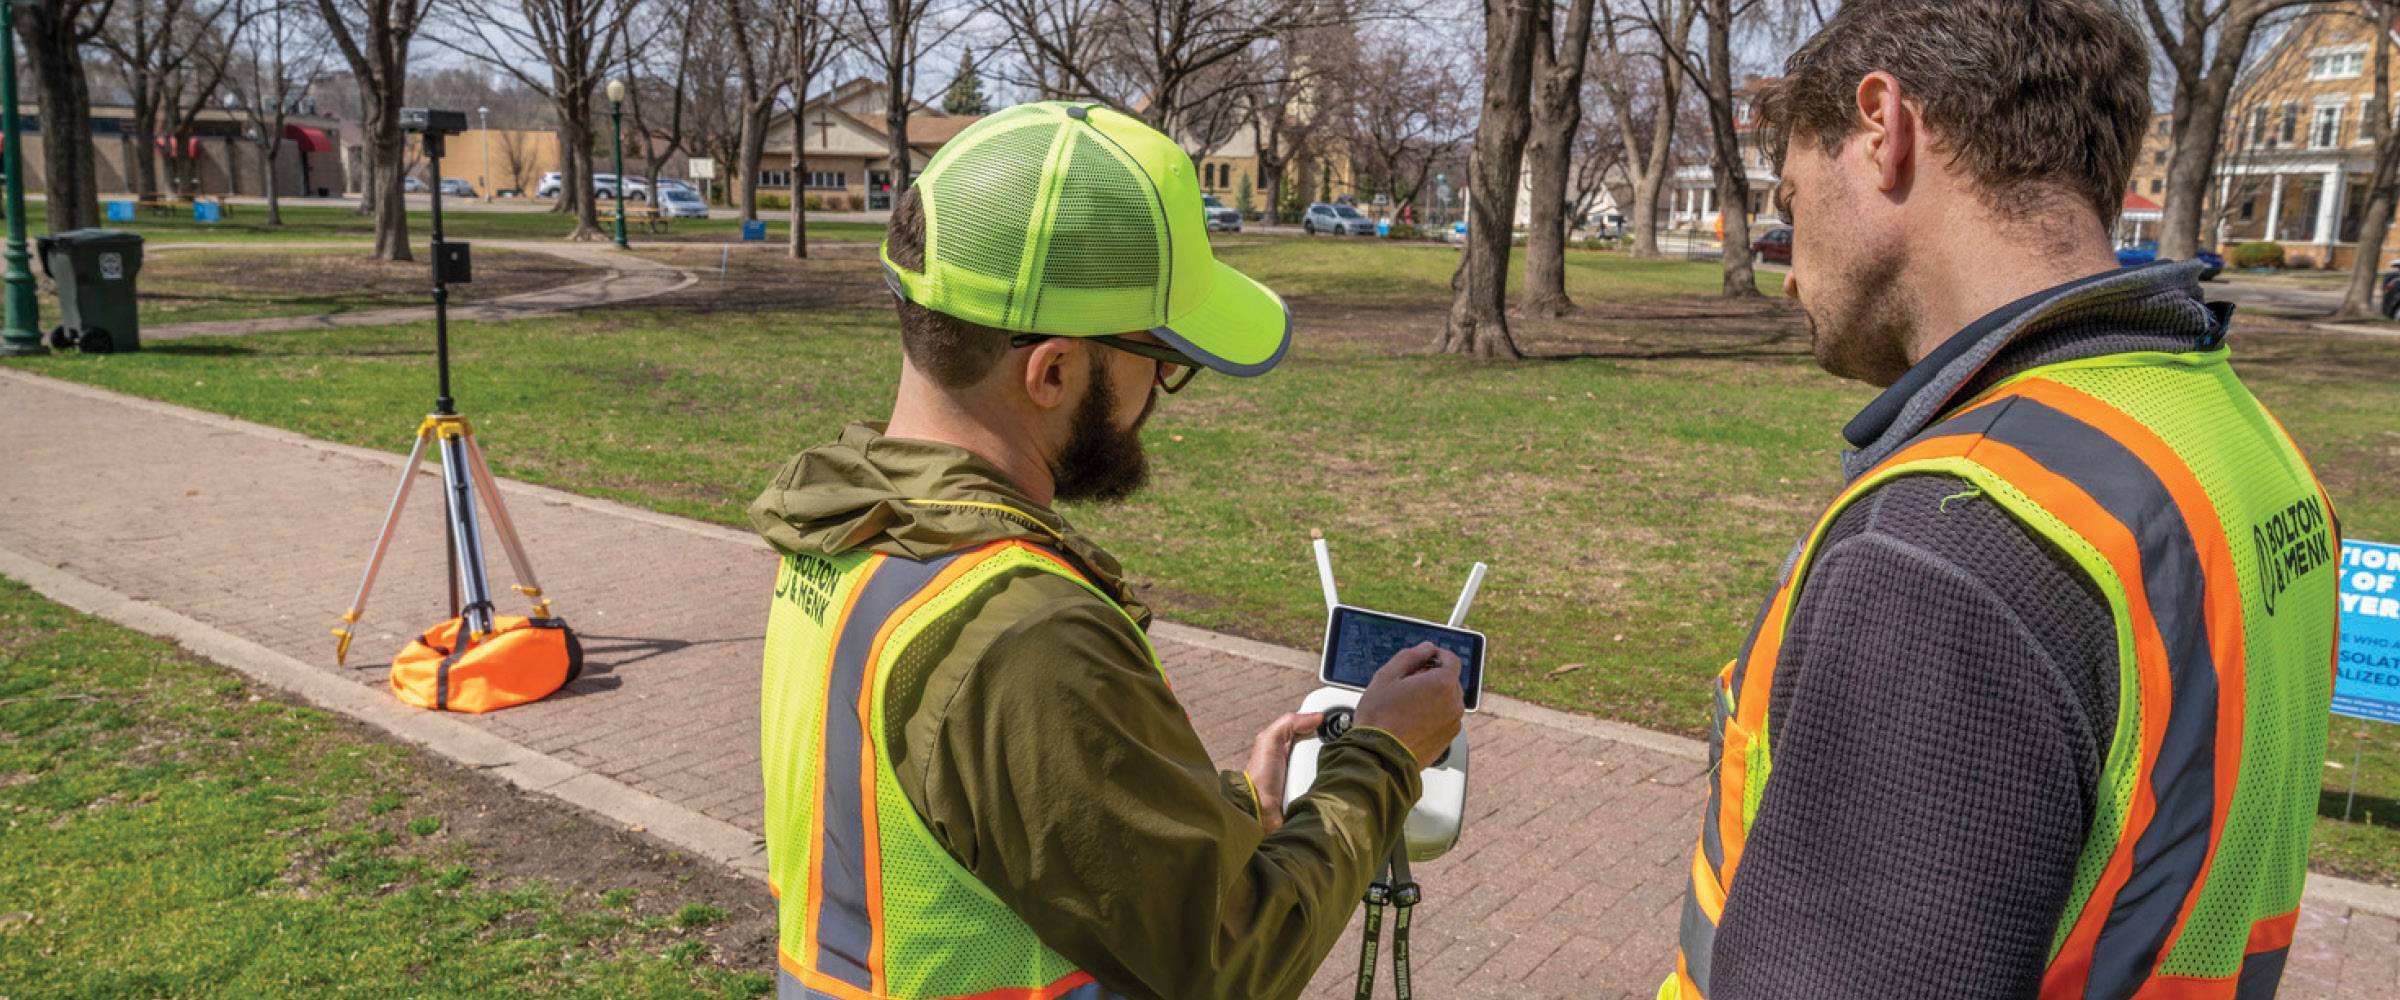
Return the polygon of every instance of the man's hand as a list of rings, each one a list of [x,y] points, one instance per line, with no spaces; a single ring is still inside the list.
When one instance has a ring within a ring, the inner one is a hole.
[[[1283,795],[1291,749],[1298,741],[1313,736],[1323,717],[1322,713],[1290,713],[1279,718],[1256,737],[1245,772],[1254,788],[1261,823],[1266,833],[1273,834],[1283,823]]]
[[[1460,678],[1462,663],[1457,656],[1428,642],[1400,652],[1376,672],[1356,707],[1355,725],[1379,728],[1398,738],[1423,767],[1440,757],[1460,730],[1464,709]]]

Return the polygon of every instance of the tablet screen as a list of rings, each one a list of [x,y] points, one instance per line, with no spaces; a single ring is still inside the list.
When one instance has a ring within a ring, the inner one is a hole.
[[[1328,627],[1321,678],[1326,683],[1363,690],[1380,668],[1399,652],[1426,641],[1456,654],[1462,662],[1461,683],[1467,711],[1478,708],[1485,642],[1482,634],[1344,606],[1335,608]]]

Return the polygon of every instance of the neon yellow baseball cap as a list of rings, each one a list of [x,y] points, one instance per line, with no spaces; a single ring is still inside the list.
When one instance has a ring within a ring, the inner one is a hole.
[[[918,273],[893,262],[886,244],[881,259],[894,294],[928,309],[981,325],[1014,332],[1076,337],[1147,331],[1210,370],[1255,377],[1273,368],[1289,350],[1290,312],[1273,290],[1212,258],[1202,200],[1191,158],[1168,137],[1130,116],[1086,102],[1041,102],[1007,108],[963,130],[933,157],[917,184],[925,224],[924,270]]]

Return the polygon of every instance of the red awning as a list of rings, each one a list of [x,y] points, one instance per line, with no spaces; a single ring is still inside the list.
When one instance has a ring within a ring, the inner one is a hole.
[[[285,138],[294,142],[297,150],[303,153],[316,153],[331,152],[334,148],[324,131],[314,128],[296,124],[286,124],[284,131]]]
[[[2160,203],[2149,199],[2137,193],[2128,192],[2122,199],[2122,209],[2128,211],[2158,211],[2163,207]]]

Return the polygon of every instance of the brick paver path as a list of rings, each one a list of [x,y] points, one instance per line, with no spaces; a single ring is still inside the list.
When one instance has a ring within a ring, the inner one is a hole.
[[[0,510],[0,547],[333,670],[328,629],[347,602],[394,482],[398,456],[366,456],[227,421],[0,371]],[[1689,745],[1649,738],[1609,739],[1587,724],[1523,706],[1500,706],[1470,721],[1475,757],[1467,833],[1460,850],[1417,871],[1428,893],[1414,935],[1418,994],[1427,997],[1647,997],[1666,968],[1703,781]],[[537,705],[469,719],[493,733],[754,831],[761,825],[755,682],[773,558],[748,535],[509,483],[507,499],[546,586],[584,636],[592,668],[571,690]],[[1313,682],[1284,655],[1247,656],[1162,633],[1164,659],[1210,748],[1232,766],[1256,728],[1299,702]],[[2312,899],[2304,912],[2285,997],[2386,998],[2400,994],[2400,921]],[[407,633],[443,613],[438,494],[426,479],[380,583],[347,674],[371,686]],[[1310,995],[1348,997],[1356,936],[1338,946]],[[394,446],[409,429],[406,414],[395,414]]]

